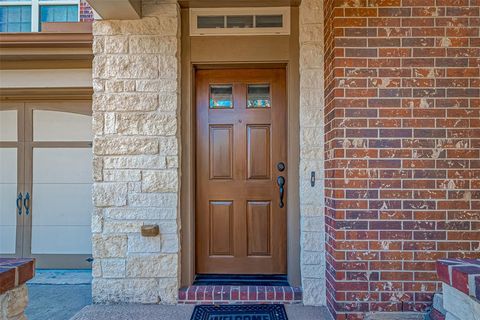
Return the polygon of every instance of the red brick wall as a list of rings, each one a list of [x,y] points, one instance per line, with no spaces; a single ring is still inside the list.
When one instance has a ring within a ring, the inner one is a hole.
[[[91,7],[85,0],[81,0],[80,3],[80,21],[82,22],[93,21],[94,19],[93,11]]]
[[[423,311],[431,302],[433,292],[439,288],[435,272],[435,260],[445,257],[480,258],[480,0],[327,0],[325,4],[325,121],[327,269],[327,305],[338,319],[362,319],[362,314],[369,311]]]

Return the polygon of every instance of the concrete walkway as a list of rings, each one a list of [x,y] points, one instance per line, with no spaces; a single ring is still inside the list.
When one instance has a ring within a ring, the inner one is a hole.
[[[38,270],[37,268],[35,277],[27,283],[29,294],[29,303],[26,310],[26,314],[29,320],[68,320],[86,306],[92,304],[91,283],[91,270]]]
[[[88,306],[83,309],[70,320],[154,320],[158,319],[177,320],[189,320],[193,310],[194,306],[190,305],[149,305],[126,304],[122,305],[94,305]],[[287,316],[291,320],[329,320],[333,319],[328,314],[325,308],[321,307],[310,307],[298,305],[286,305]]]

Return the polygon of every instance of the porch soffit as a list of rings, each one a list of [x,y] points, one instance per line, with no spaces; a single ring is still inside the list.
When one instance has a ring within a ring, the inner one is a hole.
[[[92,7],[103,19],[114,20],[120,20],[139,19],[143,16],[141,10],[142,4],[141,0],[86,0]],[[217,0],[178,0],[179,5],[183,8],[196,8],[209,7],[213,8],[224,7],[272,7],[295,6],[299,6],[302,0],[265,0],[261,1],[255,0],[225,0],[221,1]]]

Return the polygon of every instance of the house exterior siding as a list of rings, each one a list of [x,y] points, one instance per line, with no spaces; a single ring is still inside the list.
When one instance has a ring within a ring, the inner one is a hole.
[[[480,2],[475,0],[401,0],[354,1],[333,0],[325,2],[326,74],[325,140],[327,255],[327,305],[338,319],[361,319],[366,311],[423,311],[432,302],[433,294],[439,287],[435,272],[435,260],[442,258],[479,258],[480,166],[480,77],[479,19]]]
[[[376,311],[423,311],[431,304],[433,292],[440,288],[435,272],[435,260],[446,257],[478,258],[480,247],[480,16],[480,1],[474,0],[303,0],[300,6],[299,42],[300,46],[300,169],[299,180],[301,232],[300,242],[303,303],[310,305],[326,305],[337,319],[363,319],[365,313]],[[180,17],[177,1],[143,1],[143,19],[123,21],[105,20],[94,23],[93,105],[94,127],[94,203],[96,208],[92,220],[94,265],[93,293],[95,302],[176,303],[180,278],[180,218],[178,200],[180,196],[180,58]],[[141,237],[139,231],[142,224],[159,224],[160,236]],[[310,173],[316,172],[316,185],[310,186]]]

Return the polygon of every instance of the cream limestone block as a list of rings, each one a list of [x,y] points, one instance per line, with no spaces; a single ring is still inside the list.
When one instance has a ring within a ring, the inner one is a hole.
[[[301,24],[323,23],[323,1],[319,0],[303,0],[300,7],[300,18]]]
[[[303,231],[310,232],[320,232],[325,229],[324,222],[324,217],[322,216],[317,216],[315,217],[302,217],[301,222],[301,226]]]
[[[97,278],[102,277],[101,263],[101,259],[97,260],[94,260],[92,264],[92,274],[93,278]]]
[[[28,304],[28,292],[27,287],[25,284],[15,288],[6,292],[7,300],[7,319],[26,319],[23,313]]]
[[[322,39],[318,36],[323,34],[324,30],[323,29],[323,23],[319,22],[320,23],[315,23],[305,24],[300,26],[300,33],[299,35],[300,39],[299,39],[301,44],[303,44],[306,42],[317,42],[321,40]]]
[[[127,36],[109,36],[105,37],[105,45],[104,52],[107,53],[128,53],[129,41]]]
[[[141,231],[141,226],[145,224],[141,221],[131,221],[119,220],[121,221],[113,220],[106,220],[105,222],[104,220],[103,230],[103,234],[117,234],[132,233],[136,233]]]
[[[105,218],[114,219],[137,220],[135,219],[148,220],[165,220],[170,219],[172,220],[176,218],[176,210],[173,208],[108,208],[104,210],[104,214]]]
[[[160,253],[161,249],[161,241],[160,236],[152,237],[145,237],[139,234],[132,234],[128,236],[128,253]]]
[[[92,87],[93,87],[94,92],[103,92],[104,90],[104,80],[97,79],[93,79]]]
[[[152,255],[154,254],[146,256],[145,255],[137,256],[129,256],[127,259],[127,276],[131,278],[138,278],[161,277],[177,277],[177,270],[178,258],[176,254],[170,254]]]
[[[141,179],[141,171],[139,170],[127,170],[118,169],[114,170],[104,170],[103,173],[104,178],[103,178],[105,182],[125,182],[140,181]]]
[[[320,147],[323,146],[323,138],[319,138],[319,137],[323,137],[323,127],[305,127],[300,130],[301,139],[300,143],[303,145],[308,146],[316,146]]]
[[[95,36],[104,35],[108,36],[115,35],[155,35],[160,34],[169,35],[161,31],[168,30],[170,33],[171,31],[163,25],[170,23],[170,21],[160,21],[160,19],[156,17],[147,17],[142,19],[134,20],[98,20],[93,23],[93,35]]]
[[[128,200],[130,207],[148,207],[171,208],[176,208],[178,199],[177,193],[144,193],[140,194],[128,194]]]
[[[303,72],[307,68],[318,68],[320,75],[323,73],[323,67],[324,61],[322,51],[323,53],[323,43],[319,41],[317,42],[308,42],[303,44],[300,49],[300,62]],[[323,77],[319,79],[323,80]]]
[[[177,81],[173,79],[159,79],[157,80],[138,80],[136,83],[136,90],[139,92],[169,92],[174,91],[177,89],[178,85]]]
[[[303,303],[306,305],[325,305],[325,287],[324,280],[320,279],[304,278],[302,282],[303,290],[303,297],[304,295]]]
[[[302,88],[302,93],[300,99],[300,103],[302,107],[302,111],[305,108],[317,108],[323,111],[323,103],[324,105],[323,96],[323,91],[321,90],[304,88],[303,90]],[[322,123],[318,123],[316,124],[320,124]]]
[[[178,190],[178,174],[176,170],[168,170],[164,171],[143,171],[142,188],[142,192],[174,192]]]
[[[95,135],[103,135],[104,131],[104,117],[103,113],[95,112],[92,116],[92,130]]]
[[[152,111],[158,108],[158,98],[156,94],[148,93],[124,93],[120,94],[98,93],[93,94],[93,103],[92,103],[94,111]]]
[[[103,159],[100,157],[94,156],[93,159],[93,169],[92,167],[93,173],[93,180],[98,182],[103,180]]]
[[[93,147],[95,155],[132,155],[153,154],[157,154],[159,151],[158,139],[139,137],[97,137],[94,141],[94,145]]]
[[[166,158],[167,168],[172,169],[177,169],[178,167],[178,156],[167,156]]]
[[[100,183],[96,182],[98,183],[94,183],[93,190],[93,201],[95,206],[99,207],[118,206],[122,206],[126,205],[127,197],[127,185],[124,183]]]
[[[160,92],[159,97],[159,111],[167,112],[170,111],[176,111],[177,109],[178,96],[176,93],[172,92]]]
[[[106,65],[102,68],[94,68],[93,73],[94,77],[97,78],[107,79],[112,78],[135,79],[152,79],[158,77],[158,61],[157,57],[150,55],[106,55],[101,63]]]
[[[100,209],[96,208],[92,214],[91,223],[91,229],[93,233],[98,233],[102,232],[103,228],[103,220],[102,209]]]
[[[308,251],[323,251],[322,241],[323,242],[324,241],[322,238],[322,233],[318,232],[302,232],[301,237],[302,245],[302,249]]]
[[[118,113],[116,116],[116,125],[115,132],[124,135],[166,135],[168,136],[175,135],[177,130],[177,119],[175,114],[161,113],[163,114],[155,113]]]
[[[319,70],[311,69],[305,69],[301,71],[300,84],[301,90],[306,89],[310,89],[323,90],[323,85],[324,87],[322,74]]]
[[[301,259],[302,259],[302,264],[303,266],[310,265],[315,265],[318,269],[318,265],[324,265],[325,261],[323,253],[317,252],[307,251],[303,251]]]
[[[166,169],[166,159],[164,156],[154,155],[140,155],[138,156],[134,156],[104,157],[104,163],[105,169]]]
[[[105,83],[105,92],[110,93],[116,93],[123,92],[124,90],[124,81],[112,80],[106,80]]]
[[[178,280],[175,278],[161,278],[158,282],[158,289],[159,295],[161,299],[161,303],[170,304],[174,304],[177,302],[178,288]]]
[[[106,235],[94,234],[92,238],[93,246],[93,258],[117,258],[126,257],[127,249],[127,235]]]
[[[140,35],[138,36],[131,36],[129,40],[130,46],[130,53],[135,54],[159,54],[163,56],[175,56],[177,52],[177,39],[172,36],[150,36]]]
[[[179,241],[178,234],[176,233],[172,233],[168,234],[162,234],[161,237],[161,252],[164,253],[178,253],[179,251]]]
[[[302,126],[307,127],[312,127],[317,126],[317,128],[319,124],[323,124],[324,118],[323,110],[320,108],[304,108],[302,113],[300,115],[300,122]],[[315,138],[320,141],[323,145],[323,136],[320,136]]]
[[[92,48],[93,54],[95,54],[95,55],[103,53],[105,49],[105,37],[98,36],[93,39]]]
[[[124,259],[102,259],[101,261],[102,275],[104,278],[123,278],[125,277],[126,269],[126,264]]]
[[[162,155],[170,156],[174,155],[178,155],[178,139],[175,137],[169,136],[167,137],[159,137],[159,143],[160,147],[159,152]]]

